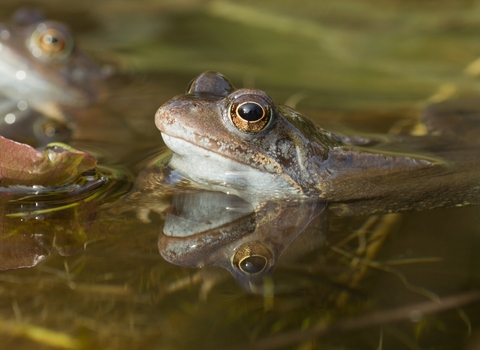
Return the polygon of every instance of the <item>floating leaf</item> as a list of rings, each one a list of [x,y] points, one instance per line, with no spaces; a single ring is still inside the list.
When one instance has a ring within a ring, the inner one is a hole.
[[[76,150],[62,143],[55,143],[49,144],[43,152],[37,150],[28,145],[13,141],[0,136],[0,187],[7,187],[13,185],[19,185],[30,186],[37,185],[47,187],[60,186],[75,180],[82,173],[96,167],[96,159],[87,153]]]

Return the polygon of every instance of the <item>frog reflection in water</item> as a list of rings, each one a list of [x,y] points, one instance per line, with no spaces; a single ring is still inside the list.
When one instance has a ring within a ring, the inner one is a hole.
[[[324,213],[325,203],[313,200],[297,202],[267,202],[255,211],[250,203],[236,196],[201,190],[191,190],[187,192],[178,191],[174,193],[171,208],[166,216],[163,232],[159,234],[158,243],[160,254],[168,261],[177,265],[192,267],[220,266],[229,271],[243,288],[249,292],[264,293],[264,278],[271,274],[278,263],[287,264],[321,245],[325,239],[326,217]],[[301,233],[301,237],[296,237]]]
[[[105,75],[98,66],[81,52],[77,48],[69,28],[61,23],[47,20],[37,11],[21,9],[15,13],[12,24],[0,24],[0,87],[0,133],[8,137],[20,134],[20,140],[26,131],[31,131],[38,138],[45,138],[46,143],[51,140],[59,141],[54,137],[56,132],[67,132],[64,112],[65,108],[77,108],[87,106],[99,99],[104,91],[103,82]]]
[[[275,104],[271,98],[260,90],[246,89],[236,90],[226,78],[215,72],[205,72],[191,82],[185,95],[176,96],[158,109],[155,121],[167,146],[174,152],[167,167],[146,170],[138,179],[130,198],[146,205],[138,212],[144,219],[148,210],[162,211],[167,207],[158,199],[169,185],[174,185],[182,178],[194,187],[238,196],[251,205],[251,211],[232,221],[230,226],[221,221],[217,227],[210,227],[211,212],[216,213],[216,204],[187,201],[194,208],[175,209],[175,200],[159,239],[159,250],[166,259],[180,265],[192,266],[219,265],[230,271],[241,285],[252,291],[259,291],[262,278],[273,269],[282,251],[322,210],[327,202],[329,215],[351,216],[480,204],[480,121],[466,104],[461,109],[447,104],[429,107],[424,113],[422,121],[429,131],[425,136],[398,135],[375,135],[371,137],[335,134],[317,127],[291,108]],[[321,216],[316,239],[321,242],[321,231],[326,228],[324,211]],[[202,207],[206,209],[203,217],[197,213]]]

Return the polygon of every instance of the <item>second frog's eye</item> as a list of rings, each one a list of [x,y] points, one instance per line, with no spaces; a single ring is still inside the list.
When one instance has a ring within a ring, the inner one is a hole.
[[[62,59],[69,55],[73,48],[73,38],[66,28],[57,27],[53,25],[47,27],[47,24],[41,23],[36,28],[32,34],[30,40],[30,50],[35,57],[41,57],[53,59]]]
[[[257,133],[263,130],[268,126],[272,116],[272,109],[267,101],[261,97],[256,95],[243,95],[245,96],[238,97],[231,105],[229,113],[230,113],[230,118],[235,127],[244,132],[251,133]]]

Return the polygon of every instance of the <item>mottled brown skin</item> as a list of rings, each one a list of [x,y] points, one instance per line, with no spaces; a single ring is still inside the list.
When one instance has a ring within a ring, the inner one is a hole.
[[[353,212],[368,213],[397,212],[480,204],[480,107],[477,102],[467,101],[449,102],[428,106],[422,114],[421,122],[426,126],[427,131],[426,135],[420,136],[403,135],[393,136],[386,135],[386,142],[365,149],[368,152],[362,152],[362,148],[355,150],[357,160],[367,166],[363,178],[355,165],[351,168],[337,167],[338,176],[330,185],[335,188],[336,199],[331,200],[331,209],[340,214]],[[392,159],[388,157],[385,168],[379,168],[368,160],[371,150],[386,155],[393,152],[395,160],[408,159],[423,159],[429,161],[416,164],[412,161],[407,167],[400,163],[389,163]],[[355,190],[356,186],[362,190]],[[407,154],[411,156],[401,156]]]
[[[328,201],[330,210],[339,215],[353,215],[427,209],[475,204],[480,203],[480,133],[476,109],[466,113],[450,107],[443,113],[440,105],[425,110],[423,123],[429,128],[427,135],[417,137],[408,135],[394,136],[384,135],[380,138],[389,142],[371,142],[362,147],[355,144],[356,138],[333,134],[318,127],[290,108],[276,105],[270,97],[260,90],[246,89],[235,90],[225,77],[213,72],[205,72],[191,83],[186,94],[178,96],[164,104],[156,113],[156,124],[169,147],[174,151],[172,165],[202,187],[234,193],[257,203],[274,199],[319,198]],[[256,133],[246,133],[236,128],[229,116],[230,106],[237,98],[250,96],[254,99],[261,98],[269,104],[273,112],[272,119],[266,128]],[[227,171],[231,167],[244,177],[240,182],[222,183],[222,178],[216,178],[223,165]],[[189,153],[195,150],[212,152],[193,156]],[[184,147],[189,147],[188,154],[181,154]],[[451,132],[451,124],[455,124],[455,132]],[[247,174],[246,167],[253,171]],[[184,140],[177,146],[178,139]],[[179,152],[177,161],[174,154]]]

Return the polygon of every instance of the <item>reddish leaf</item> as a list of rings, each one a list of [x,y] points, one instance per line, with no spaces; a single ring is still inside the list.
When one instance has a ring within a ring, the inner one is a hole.
[[[0,186],[5,187],[13,185],[21,185],[28,186],[39,185],[47,187],[51,187],[63,185],[75,180],[80,174],[88,170],[93,169],[96,165],[96,159],[87,153],[76,150],[64,144],[57,143],[48,145],[45,151],[38,151],[28,145],[13,141],[0,136]]]

